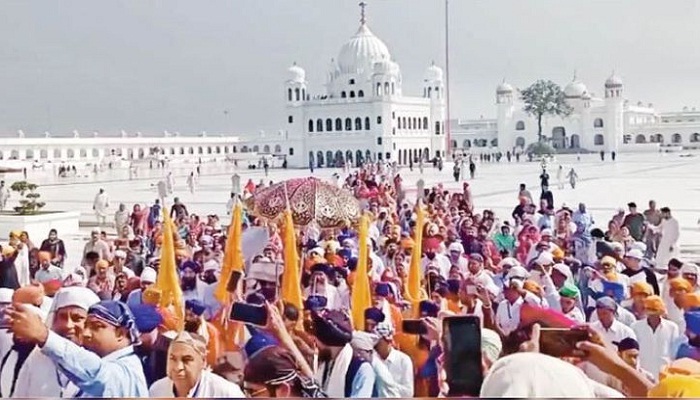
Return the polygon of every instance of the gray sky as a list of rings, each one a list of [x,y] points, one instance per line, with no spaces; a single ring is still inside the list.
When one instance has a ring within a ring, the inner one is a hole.
[[[101,1],[3,0],[0,4],[0,133],[28,132],[103,131],[156,131],[253,133],[261,129],[273,132],[284,125],[283,84],[287,68],[295,61],[306,70],[312,94],[322,92],[327,64],[359,26],[359,0],[157,0]],[[549,78],[563,85],[570,81],[575,68],[592,93],[601,94],[604,80],[614,68],[626,83],[626,98],[654,103],[662,112],[700,104],[700,43],[700,2],[689,0],[515,0],[493,1],[451,0],[451,62],[452,118],[494,117],[494,89],[504,77],[516,87],[525,87],[537,78]],[[419,94],[424,70],[432,60],[444,66],[443,0],[368,0],[369,26],[387,45],[402,70],[405,94]]]

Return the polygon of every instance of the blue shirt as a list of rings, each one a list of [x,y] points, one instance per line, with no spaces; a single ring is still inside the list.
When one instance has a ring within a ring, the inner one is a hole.
[[[366,362],[361,365],[352,381],[351,396],[353,398],[372,398],[373,395],[376,377],[374,370],[369,362]]]
[[[96,354],[77,345],[53,332],[49,332],[46,342],[41,351],[55,363],[60,372],[64,373],[68,379],[81,390],[75,397],[117,397],[121,398],[136,397],[148,397],[148,389],[142,365],[132,346],[125,347],[101,358]]]

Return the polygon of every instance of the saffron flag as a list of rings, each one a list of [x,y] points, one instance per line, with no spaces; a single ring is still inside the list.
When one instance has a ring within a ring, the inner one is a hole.
[[[372,306],[372,301],[368,271],[368,261],[369,255],[368,251],[369,229],[369,221],[368,216],[363,214],[360,219],[359,234],[359,249],[358,260],[354,283],[352,287],[351,299],[352,319],[355,330],[363,331],[365,323],[364,315],[364,311],[368,308]]]
[[[227,289],[228,283],[231,276],[234,271],[239,272],[243,272],[244,262],[242,248],[242,217],[243,213],[241,201],[237,200],[232,213],[231,222],[228,229],[227,239],[225,249],[221,274],[220,279],[214,293],[217,300],[226,306],[229,302],[229,295]]]
[[[174,239],[173,234],[173,223],[166,207],[163,207],[163,236],[161,251],[160,266],[157,278],[156,286],[162,293],[160,306],[165,308],[172,307],[176,317],[179,331],[183,330],[184,324],[184,304],[182,291],[179,280],[176,263]]]
[[[416,206],[416,212],[417,216],[416,221],[414,237],[414,246],[412,251],[408,276],[406,295],[407,299],[413,304],[418,303],[421,299],[421,287],[420,289],[421,275],[422,245],[422,240],[424,224],[424,212],[422,202],[418,199]]]
[[[282,300],[295,306],[301,311],[303,308],[302,295],[300,281],[300,262],[297,250],[297,244],[292,215],[290,210],[284,211],[284,234],[283,238],[284,252],[284,269],[282,279],[282,285],[281,296]]]

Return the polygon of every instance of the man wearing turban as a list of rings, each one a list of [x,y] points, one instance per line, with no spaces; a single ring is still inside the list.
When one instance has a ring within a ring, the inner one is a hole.
[[[56,266],[51,263],[51,253],[44,251],[38,252],[39,268],[35,275],[35,280],[43,284],[44,283],[53,280],[57,280],[62,281],[62,269]]]
[[[9,315],[12,321],[12,329],[16,337],[27,342],[37,344],[43,353],[53,361],[59,371],[63,371],[78,391],[70,393],[63,393],[64,397],[80,398],[85,397],[148,397],[147,386],[141,362],[134,352],[134,345],[140,343],[133,316],[127,306],[123,302],[107,300],[97,303],[89,308],[83,336],[84,348],[48,329],[39,317],[29,312],[27,307],[21,305],[16,309],[11,309]]]
[[[681,334],[676,323],[663,318],[666,313],[666,308],[660,296],[648,296],[644,301],[644,307],[648,318],[633,323],[631,327],[635,333],[640,349],[640,364],[641,368],[648,371],[655,376],[659,373],[667,361],[674,358],[681,341]]]
[[[211,366],[216,366],[217,361],[221,353],[221,341],[218,329],[212,324],[204,319],[204,314],[206,310],[206,306],[201,300],[193,299],[185,301],[185,330],[191,333],[196,333],[205,339],[208,348],[207,361]]]
[[[374,332],[378,337],[375,349],[376,353],[375,357],[385,364],[391,374],[398,385],[399,389],[399,397],[406,398],[412,398],[414,394],[414,369],[413,362],[407,354],[395,348],[394,338],[395,334],[393,326],[385,322],[381,322],[375,327]],[[380,386],[378,396],[383,397],[382,389]]]

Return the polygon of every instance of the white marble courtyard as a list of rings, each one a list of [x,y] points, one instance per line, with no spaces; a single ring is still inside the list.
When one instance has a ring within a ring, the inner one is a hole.
[[[561,156],[549,167],[556,206],[565,203],[574,208],[578,202],[586,202],[597,223],[603,229],[616,209],[634,200],[643,211],[649,199],[656,200],[659,207],[669,206],[681,225],[681,251],[692,258],[700,255],[700,180],[696,175],[700,168],[700,152],[684,158],[678,153],[664,154],[639,154],[621,155],[616,162],[609,161],[601,162],[597,155],[583,155],[578,162],[575,156]],[[92,210],[92,201],[99,188],[105,188],[111,199],[111,207],[115,210],[119,203],[125,203],[129,209],[135,203],[151,203],[157,196],[153,185],[167,173],[160,169],[149,169],[148,164],[139,166],[138,176],[130,181],[127,169],[108,170],[95,175],[86,168],[77,177],[57,178],[48,166],[45,171],[28,169],[28,180],[41,185],[40,192],[48,210],[79,210],[86,233],[95,220]],[[518,183],[526,183],[533,193],[538,193],[540,166],[537,162],[506,163],[503,159],[501,163],[478,163],[476,178],[471,183],[477,209],[492,208],[498,216],[508,218],[517,200]],[[250,178],[257,182],[265,176],[262,170],[250,170],[221,162],[202,165],[197,191],[191,195],[186,186],[186,177],[194,165],[182,164],[170,166],[176,177],[176,193],[192,212],[202,215],[213,213],[224,215],[231,186],[231,174],[239,173],[243,185]],[[462,187],[453,181],[451,164],[447,164],[442,172],[427,166],[422,176],[428,186],[442,181],[448,188]],[[566,171],[573,165],[580,179],[576,189],[556,190],[556,169],[561,163]],[[278,170],[271,170],[268,180],[278,181],[308,175],[308,170]],[[416,167],[412,173],[406,168],[401,171],[406,187],[413,187],[421,176]],[[83,237],[72,237],[67,240],[70,254],[81,253]],[[313,175],[328,179],[336,169],[317,169]],[[21,173],[4,176],[8,183],[21,179]]]

